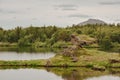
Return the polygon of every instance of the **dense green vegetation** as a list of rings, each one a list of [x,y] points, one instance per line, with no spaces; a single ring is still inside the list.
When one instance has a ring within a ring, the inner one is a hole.
[[[107,50],[120,51],[119,46],[120,48],[120,25],[116,25],[112,24],[110,25],[93,25],[77,26],[74,25],[69,27],[64,28],[60,28],[55,26],[47,26],[39,27],[31,26],[27,28],[25,28],[19,27],[19,26],[14,29],[9,30],[5,30],[1,28],[0,29],[0,45],[3,46],[7,46],[12,45],[14,46],[16,44],[21,47],[26,46],[33,46],[34,48],[45,47],[59,47],[59,48],[68,46],[69,44],[70,46],[70,38],[71,34],[75,34],[79,35],[84,34],[94,38],[97,39],[98,45],[93,47],[101,47],[102,50]]]
[[[119,47],[120,49],[120,25],[114,26],[116,25],[88,25],[84,26],[80,26],[82,27],[76,26],[71,28],[71,29],[74,28],[75,31],[75,29],[79,31],[77,32],[82,32],[80,33],[88,35],[95,38],[96,38],[100,47],[104,50],[109,50],[114,47],[114,48],[118,48]]]

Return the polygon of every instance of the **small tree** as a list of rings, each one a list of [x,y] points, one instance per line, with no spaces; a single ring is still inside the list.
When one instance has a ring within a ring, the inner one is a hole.
[[[110,40],[111,39],[105,38],[101,40],[101,44],[100,45],[103,50],[110,50],[112,48],[112,44]]]
[[[29,35],[27,35],[23,38],[19,39],[18,44],[18,46],[26,46],[30,45],[32,36],[31,34]]]

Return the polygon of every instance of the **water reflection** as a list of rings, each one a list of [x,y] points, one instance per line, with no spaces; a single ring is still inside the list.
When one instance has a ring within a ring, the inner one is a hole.
[[[38,53],[36,52],[45,52],[43,53],[48,52],[55,52],[56,53],[60,51],[60,49],[56,48],[39,48],[35,49],[37,48],[27,47],[0,47],[0,52],[8,51],[9,52],[15,52],[20,53],[27,52],[31,53],[34,52]]]
[[[109,76],[106,76],[106,80],[107,78],[113,80],[111,79],[115,80],[113,79],[118,80],[120,78],[120,74],[119,76],[120,73],[111,74],[113,72],[109,72],[112,70],[101,71],[103,72],[99,71],[95,71],[91,69],[85,68],[60,68],[58,69],[50,68],[49,71],[55,73],[56,75],[60,75],[63,79],[64,80],[84,80],[88,79],[89,80],[90,79],[91,80],[95,77],[97,77],[107,75]],[[96,79],[98,78],[94,79],[95,80],[99,80],[97,79],[102,80],[104,79],[98,79],[100,78]],[[108,75],[113,75],[112,77]],[[117,75],[117,79],[116,77]]]
[[[34,53],[28,53],[24,52],[24,53],[10,52],[0,52],[0,60],[10,60],[8,61],[15,60],[28,60],[41,59],[47,59],[55,56],[55,53],[51,52],[43,53],[44,52]]]
[[[120,77],[111,75],[107,75],[105,76],[96,77],[85,79],[86,80],[120,80]]]
[[[59,68],[61,67],[57,68],[43,68],[41,69],[42,68],[33,69],[29,68],[25,69],[18,69],[22,67],[14,67],[16,69],[13,69],[13,67],[9,66],[4,67],[0,66],[0,80],[120,80],[120,69],[110,69],[102,72],[100,71],[95,71],[88,68]],[[51,56],[51,58],[54,54],[54,50],[52,50],[44,48],[43,49],[41,48],[36,50],[29,48],[22,48],[24,49],[20,48],[21,49],[17,48],[18,49],[14,48],[10,49],[12,48],[10,48],[6,50],[5,48],[5,50],[0,48],[1,52],[0,50],[0,59],[2,59],[6,57],[7,60],[13,60],[13,57],[18,60],[18,59],[22,60],[20,59],[35,59],[33,58],[38,59],[36,58],[40,59],[40,57],[42,57],[41,60],[44,56],[44,60],[46,56],[44,55],[47,55],[47,58]],[[24,68],[26,68],[25,66]],[[9,52],[6,52],[7,51]]]
[[[41,67],[36,68],[32,69],[34,68],[20,69],[10,69],[13,67],[8,67],[6,70],[4,67],[0,67],[0,80],[42,80],[40,79],[45,80],[120,80],[120,76],[119,73],[115,74],[111,74],[111,72],[110,72],[111,70],[107,70],[102,72],[100,71],[96,71],[86,68],[41,68]]]
[[[21,48],[17,47],[0,47],[0,60],[26,60],[41,59],[47,59],[53,57],[54,57],[56,52],[55,53],[56,49],[48,48],[44,48],[34,49],[30,47],[25,47]]]
[[[48,72],[45,70],[43,70],[39,69],[41,70],[37,69],[10,69],[6,70],[0,70],[0,80],[62,80],[62,78],[61,77],[56,75],[53,73]]]
[[[96,74],[95,75],[93,70],[89,69],[81,68],[77,68],[79,69],[64,69],[64,72],[62,74],[62,78],[65,80],[82,80],[87,77],[96,76]],[[93,73],[92,75],[89,73]],[[96,73],[98,72],[95,72],[95,74]],[[98,74],[99,74],[100,73],[98,73]]]

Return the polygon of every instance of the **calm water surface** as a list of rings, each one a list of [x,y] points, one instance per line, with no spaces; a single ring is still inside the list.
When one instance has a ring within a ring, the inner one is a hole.
[[[47,59],[55,56],[55,52],[50,49],[44,48],[38,49],[40,50],[35,50],[31,48],[27,47],[29,48],[0,48],[0,60],[8,60],[6,61],[10,60],[8,61],[15,60],[28,60],[43,59]]]
[[[104,76],[94,77],[86,79],[87,80],[120,80],[120,77],[111,75],[106,75]]]
[[[0,80],[120,80],[120,76],[112,75],[105,72],[98,72],[94,71],[92,74],[91,71],[92,70],[87,70],[83,69],[82,71],[87,71],[85,72],[78,72],[82,70],[74,70],[76,69],[72,70],[70,69],[68,70],[56,68],[57,69],[47,69],[49,70],[41,69],[0,69]],[[90,72],[87,72],[88,71]]]
[[[55,53],[51,52],[47,52],[45,53],[41,52],[37,53],[33,52],[35,53],[22,52],[24,53],[10,52],[0,52],[0,60],[28,60],[41,59],[47,59],[55,56]]]
[[[10,70],[0,70],[0,80],[62,80],[61,76],[58,76],[53,73],[49,72],[45,71],[47,70],[32,69],[16,69],[18,70],[12,69],[8,69]]]
[[[49,68],[45,69],[41,68],[37,69],[32,68],[14,69],[13,68],[14,67],[9,67],[9,66],[4,67],[0,66],[0,80],[120,80],[120,69],[114,70],[115,69],[108,70],[101,72],[100,71],[96,71],[86,68]],[[51,50],[43,49],[38,50],[40,51],[35,51],[30,48],[24,49],[11,49],[11,48],[6,50],[5,48],[5,50],[1,48],[0,49],[0,60],[23,60],[40,59],[47,59],[51,57],[55,56],[55,52]],[[13,69],[9,69],[11,68]]]

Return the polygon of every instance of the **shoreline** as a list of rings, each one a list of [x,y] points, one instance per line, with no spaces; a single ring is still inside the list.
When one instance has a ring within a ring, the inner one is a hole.
[[[73,67],[79,67],[90,68],[94,70],[105,71],[107,69],[112,68],[116,68],[114,69],[120,68],[120,61],[119,54],[116,54],[112,53],[114,54],[110,53],[112,54],[100,53],[102,52],[96,54],[96,53],[93,54],[92,52],[92,55],[82,55],[79,57],[79,61],[77,62],[72,62],[70,57],[68,57],[58,54],[52,58],[48,59],[44,60],[46,59],[34,60],[22,60],[6,61],[0,60],[0,67],[8,67],[6,66],[15,67],[49,67],[47,68],[52,67],[56,67],[60,68],[64,67],[62,68],[66,67],[64,68]],[[104,55],[105,58],[101,58],[100,54],[101,55]],[[100,52],[98,51],[96,50],[96,52]],[[98,60],[93,60],[96,59]],[[89,51],[90,53],[90,50]]]

